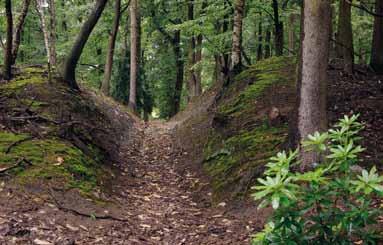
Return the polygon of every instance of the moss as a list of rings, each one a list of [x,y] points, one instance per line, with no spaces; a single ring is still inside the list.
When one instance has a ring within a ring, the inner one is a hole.
[[[216,137],[215,140],[211,140],[205,151],[205,160],[204,167],[208,174],[213,177],[213,186],[216,192],[217,193],[221,193],[242,177],[244,173],[255,172],[266,163],[267,159],[276,153],[279,149],[279,145],[283,143],[286,139],[286,127],[275,128],[264,125],[249,131],[245,130],[231,137],[224,139],[220,136]]]
[[[15,177],[15,181],[24,184],[32,183],[38,180],[44,179],[62,182],[68,187],[75,187],[85,192],[91,191],[97,184],[98,176],[102,175],[102,171],[99,164],[95,159],[100,158],[95,155],[93,160],[78,149],[69,143],[55,138],[42,140],[36,139],[23,142],[13,147],[8,155],[5,152],[12,143],[14,143],[30,136],[23,134],[15,134],[8,132],[0,131],[0,159],[1,167],[6,167],[14,164],[19,158],[25,158],[32,163],[32,166],[20,167],[10,171]]]
[[[6,90],[18,90],[23,88],[28,85],[32,84],[36,85],[37,84],[42,84],[46,82],[42,79],[41,80],[41,76],[31,76],[33,77],[23,78],[19,78],[10,82],[3,84],[0,88]]]
[[[253,102],[260,97],[267,88],[274,84],[281,84],[291,82],[293,79],[293,74],[286,74],[283,68],[290,67],[294,64],[294,60],[290,58],[282,57],[274,57],[258,63],[255,65],[244,71],[236,77],[236,82],[243,82],[246,80],[251,84],[238,94],[240,95],[234,97],[230,100],[222,105],[218,109],[219,113],[226,115],[237,116],[242,113],[246,113],[248,108],[253,106]]]
[[[258,103],[259,100],[273,95],[275,90],[270,87],[279,88],[292,85],[294,81],[294,72],[295,62],[293,59],[284,57],[275,57],[260,62],[244,71],[235,78],[235,82],[228,88],[224,98],[218,106],[217,114],[215,118],[224,118],[225,122],[212,129],[207,143],[204,148],[204,169],[212,178],[215,197],[219,200],[223,195],[235,196],[246,193],[248,186],[251,186],[252,182],[262,171],[264,165],[270,157],[280,150],[280,146],[287,140],[287,125],[282,125],[276,128],[268,126],[265,122],[266,103]]]

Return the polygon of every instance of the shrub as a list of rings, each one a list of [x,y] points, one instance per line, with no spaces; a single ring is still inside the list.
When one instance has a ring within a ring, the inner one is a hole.
[[[358,154],[365,150],[357,144],[361,138],[357,135],[364,126],[357,122],[358,116],[345,117],[326,133],[318,133],[308,136],[307,140],[303,142],[303,150],[319,152],[323,160],[319,163],[313,163],[312,170],[304,173],[293,172],[294,166],[299,165],[298,150],[289,153],[283,152],[272,158],[266,166],[265,178],[258,178],[259,185],[252,187],[255,191],[253,198],[260,201],[259,208],[270,206],[274,209],[273,214],[262,232],[255,235],[252,244],[374,244],[379,238],[376,228],[377,221],[380,210],[373,205],[378,196],[383,194],[383,176],[379,175],[374,166],[370,171],[364,170],[357,172]]]

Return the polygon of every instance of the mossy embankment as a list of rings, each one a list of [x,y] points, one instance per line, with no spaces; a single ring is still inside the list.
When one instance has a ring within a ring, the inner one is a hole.
[[[194,163],[199,164],[210,179],[217,200],[226,197],[231,198],[241,196],[247,193],[257,177],[262,173],[263,167],[270,157],[283,148],[287,139],[288,120],[287,119],[294,104],[295,80],[295,62],[292,58],[273,58],[262,61],[250,67],[237,76],[218,101],[211,103],[207,109],[206,104],[200,103],[206,110],[195,113],[177,127],[176,138],[188,138],[187,142],[179,139],[179,145],[186,150],[194,149],[190,157],[196,159]],[[277,124],[269,124],[268,115],[272,108],[277,108],[281,118]],[[216,93],[210,92],[212,98],[216,97]],[[200,149],[197,153],[195,149]],[[199,155],[203,157],[194,157]]]
[[[118,114],[112,106],[108,108],[104,102],[97,103],[97,95],[87,92],[76,92],[71,90],[57,79],[49,82],[46,74],[42,68],[36,67],[29,67],[22,70],[13,80],[6,83],[0,83],[0,162],[1,178],[9,183],[24,186],[36,186],[40,189],[51,187],[66,189],[74,188],[86,195],[97,193],[103,189],[106,182],[113,178],[113,166],[124,160],[119,154],[123,135],[118,129],[125,127],[125,131],[133,127],[134,119],[124,117],[121,123],[118,117],[112,118],[111,114]]]

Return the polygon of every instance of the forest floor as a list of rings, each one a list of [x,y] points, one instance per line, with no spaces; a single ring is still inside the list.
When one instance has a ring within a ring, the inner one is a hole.
[[[256,223],[254,217],[258,220],[264,219],[265,215],[257,214],[253,206],[244,207],[240,206],[233,207],[224,202],[214,205],[211,199],[212,194],[208,188],[201,188],[209,185],[205,179],[199,177],[191,170],[185,169],[182,177],[177,171],[178,159],[188,152],[179,152],[173,147],[172,132],[175,123],[152,122],[148,124],[137,124],[142,138],[142,144],[140,150],[130,154],[129,158],[134,159],[135,165],[121,165],[121,172],[112,183],[112,197],[109,201],[113,205],[93,205],[90,200],[78,200],[76,193],[62,192],[57,188],[52,188],[48,194],[36,196],[27,191],[21,192],[11,187],[4,186],[4,181],[0,195],[0,244],[66,244],[196,244],[249,244],[252,233],[262,228],[262,222]]]

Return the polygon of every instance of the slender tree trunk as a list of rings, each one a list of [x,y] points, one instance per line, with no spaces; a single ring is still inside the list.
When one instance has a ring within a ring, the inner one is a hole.
[[[338,42],[340,46],[341,57],[343,61],[344,71],[348,74],[353,74],[354,54],[353,39],[351,19],[351,5],[347,1],[349,0],[340,0],[339,11],[338,35]]]
[[[263,34],[262,21],[260,20],[258,24],[258,38],[257,55],[257,61],[262,60],[263,56]]]
[[[67,58],[65,62],[63,73],[63,78],[68,84],[71,88],[75,89],[79,89],[75,76],[75,72],[77,64],[87,41],[93,29],[97,23],[105,7],[107,0],[97,0],[94,8],[89,16],[87,21],[83,25]]]
[[[120,15],[121,7],[121,0],[116,0],[115,5],[115,14],[111,34],[110,32],[108,47],[107,51],[105,67],[104,72],[104,77],[101,88],[102,92],[106,95],[109,95],[110,87],[110,82],[112,74],[113,62],[113,58],[114,54],[117,35],[120,22],[121,14]]]
[[[275,29],[274,33],[275,43],[275,52],[276,56],[282,56],[283,54],[283,50],[284,38],[283,33],[284,35],[283,26],[283,22],[280,21],[279,16],[279,11],[278,0],[273,0],[272,4],[274,15],[274,23]]]
[[[372,46],[371,56],[371,60],[370,64],[373,69],[379,74],[383,74],[383,17],[381,17],[375,16],[374,23],[374,28]],[[379,13],[381,16],[383,13],[383,0],[376,0],[375,8],[375,12]]]
[[[137,107],[137,87],[139,75],[140,61],[140,20],[139,5],[138,0],[131,0],[130,12],[131,24],[131,56],[130,79],[130,90],[128,107],[134,111],[136,111]]]
[[[31,0],[24,0],[20,16],[18,18],[14,33],[12,49],[12,64],[13,66],[16,62],[17,57],[20,44],[21,40],[21,35],[23,31],[24,26],[26,17],[28,13]]]
[[[183,85],[184,73],[184,62],[182,57],[181,42],[181,34],[180,30],[176,30],[174,34],[173,44],[173,48],[176,61],[176,79],[174,92],[173,101],[173,106],[171,114],[171,116],[173,116],[179,112]]]
[[[57,63],[56,44],[56,11],[55,0],[49,0],[49,39],[50,47],[49,45],[50,51],[50,62],[53,67],[56,67]]]
[[[265,51],[264,58],[266,59],[271,57],[271,32],[268,28],[266,31],[265,44]]]
[[[42,5],[43,4],[42,0],[36,0],[36,9],[40,22],[42,33],[43,31],[45,49],[47,53],[47,60],[49,68],[52,63],[51,58],[52,58],[50,44],[51,46],[50,40],[50,36],[48,28],[46,24],[44,9]]]
[[[329,45],[330,25],[331,17],[330,0],[304,0],[304,25],[302,45],[301,64],[301,75],[298,81],[299,109],[298,107],[298,133],[300,141],[306,139],[307,136],[317,131],[322,131],[327,128],[326,97],[326,91]],[[320,161],[320,158],[316,153],[301,151],[300,155],[301,161],[301,170],[304,171],[311,168],[311,164]]]
[[[232,43],[231,64],[230,68],[231,72],[233,72],[234,75],[239,73],[242,69],[242,55],[241,57],[242,51],[242,29],[244,14],[245,0],[236,0],[235,5],[234,13],[233,26]]]
[[[13,24],[12,7],[11,0],[5,0],[5,6],[6,18],[7,26],[6,31],[7,29],[6,38],[6,46],[4,52],[4,66],[3,75],[5,80],[10,80],[12,77],[12,53],[13,33]]]
[[[196,43],[197,41],[194,35],[190,38],[189,44],[188,57],[188,75],[187,73],[188,78],[187,85],[188,95],[188,99],[190,100],[195,97],[199,95],[199,91],[197,91],[198,83],[199,82],[197,76],[194,65],[195,66],[197,62],[197,58]],[[188,7],[188,20],[194,20],[194,4],[195,4],[194,0],[189,0]]]

